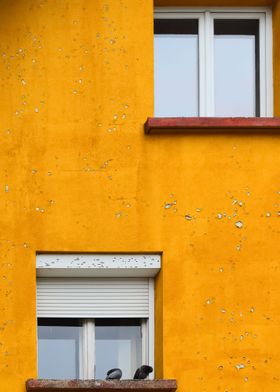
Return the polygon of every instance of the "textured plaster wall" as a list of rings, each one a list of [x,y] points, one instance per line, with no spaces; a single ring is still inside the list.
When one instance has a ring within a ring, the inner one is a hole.
[[[36,376],[35,259],[36,251],[75,252],[144,252],[163,251],[163,268],[157,283],[156,310],[156,363],[158,375],[178,379],[180,392],[190,391],[255,392],[280,390],[279,331],[280,325],[279,210],[280,196],[279,169],[280,143],[277,136],[204,136],[144,136],[143,123],[153,111],[152,0],[89,1],[75,0],[1,0],[0,5],[0,47],[1,109],[0,200],[1,223],[0,246],[0,390],[4,392],[23,392],[25,379]],[[275,112],[279,114],[279,62],[278,35],[279,6],[275,6]]]

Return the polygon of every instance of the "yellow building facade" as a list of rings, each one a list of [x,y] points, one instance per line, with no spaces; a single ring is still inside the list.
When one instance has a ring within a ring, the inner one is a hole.
[[[280,391],[280,310],[279,218],[280,202],[279,164],[280,151],[279,134],[248,134],[144,135],[144,122],[153,115],[153,2],[149,0],[8,0],[1,0],[0,5],[1,148],[0,205],[1,212],[0,337],[0,390],[4,392],[24,392],[27,378],[37,378],[36,317],[36,252],[162,253],[162,269],[156,280],[156,313],[155,370],[157,378],[176,378],[179,392],[195,391],[202,392]],[[280,115],[280,1],[217,1],[157,0],[155,6],[266,6],[273,9],[274,116]],[[242,228],[235,227],[236,220],[242,221]],[[235,211],[236,219],[228,219]],[[241,362],[246,368],[237,369]]]

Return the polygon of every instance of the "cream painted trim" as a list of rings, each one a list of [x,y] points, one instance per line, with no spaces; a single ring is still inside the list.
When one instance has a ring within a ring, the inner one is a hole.
[[[155,317],[154,312],[154,297],[155,293],[154,286],[154,279],[150,277],[149,282],[149,318],[147,322],[148,322],[148,342],[147,340],[148,348],[148,363],[154,370],[154,344],[155,340],[154,333],[155,332],[154,325],[155,322],[154,317]],[[154,379],[154,371],[151,375],[150,373],[149,379]]]
[[[36,259],[36,263],[37,277],[153,277],[160,271],[161,265],[161,256],[158,254],[77,254],[61,254],[37,254]]]

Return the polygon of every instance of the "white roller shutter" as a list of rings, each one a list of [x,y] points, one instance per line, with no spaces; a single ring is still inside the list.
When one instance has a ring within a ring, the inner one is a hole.
[[[37,278],[37,317],[90,318],[144,318],[149,317],[149,303],[154,301],[149,296],[152,292],[149,288],[149,278]]]

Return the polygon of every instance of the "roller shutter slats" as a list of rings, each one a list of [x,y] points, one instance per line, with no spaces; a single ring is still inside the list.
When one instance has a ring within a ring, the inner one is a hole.
[[[60,317],[83,318],[108,318],[112,317],[125,318],[145,318],[149,316],[149,282],[148,278],[37,278],[37,317]]]

